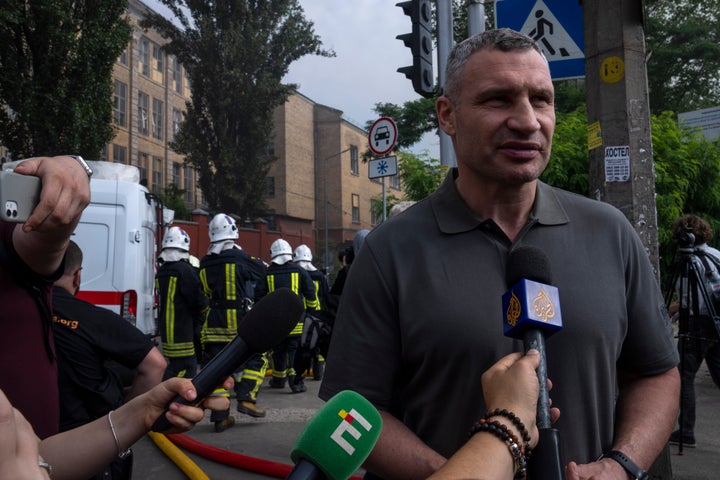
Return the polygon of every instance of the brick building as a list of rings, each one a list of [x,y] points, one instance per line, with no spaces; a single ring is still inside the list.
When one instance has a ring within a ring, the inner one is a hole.
[[[362,229],[370,229],[381,220],[373,216],[373,202],[382,202],[382,179],[368,179],[368,166],[361,158],[367,147],[367,131],[343,118],[342,111],[316,103],[298,92],[274,112],[274,143],[268,148],[277,159],[269,171],[267,201],[270,210],[262,219],[267,225],[267,231],[280,236],[305,239],[323,266],[329,264],[341,246],[350,244],[356,232]],[[165,41],[155,32],[142,30],[138,24],[148,7],[139,0],[130,0],[128,10],[130,22],[133,28],[131,42],[116,63],[114,70],[114,119],[118,133],[105,150],[103,160],[137,165],[150,190],[160,194],[171,183],[185,191],[184,200],[190,210],[207,208],[197,184],[197,173],[183,162],[183,156],[174,153],[168,146],[180,124],[186,101],[190,99],[191,88],[183,66],[171,55],[165,54],[161,47]],[[387,195],[401,196],[397,177],[385,178]],[[257,223],[257,219],[248,219],[248,225]],[[267,252],[257,252],[263,259]],[[323,260],[326,251],[330,258]]]

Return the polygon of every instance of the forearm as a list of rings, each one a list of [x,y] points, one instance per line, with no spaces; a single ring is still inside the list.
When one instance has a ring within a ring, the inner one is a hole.
[[[386,412],[380,411],[383,421],[382,433],[373,451],[364,465],[366,469],[388,480],[395,480],[408,479],[413,480],[429,477],[445,463],[446,459],[422,442],[418,437],[396,418]]]
[[[149,428],[145,414],[146,410],[142,398],[138,398],[129,402],[119,409],[112,412],[112,421],[120,448],[116,442],[107,415],[81,427],[58,434],[43,440],[40,446],[40,452],[43,457],[53,468],[53,480],[88,478],[112,462],[120,452],[127,449],[144,435]]]
[[[442,467],[431,476],[429,480],[456,479],[497,480],[510,479],[514,478],[515,463],[506,443],[494,435],[488,432],[478,432],[470,438],[466,444],[455,454]]]
[[[136,374],[129,393],[128,394],[128,399],[132,399],[139,395],[148,391],[161,382],[167,363],[161,352],[156,348],[152,348],[148,353],[136,370]]]
[[[674,368],[658,376],[644,377],[635,377],[622,384],[617,404],[615,432],[613,449],[622,451],[643,469],[648,470],[665,445],[674,425],[679,407],[680,383],[678,370]]]

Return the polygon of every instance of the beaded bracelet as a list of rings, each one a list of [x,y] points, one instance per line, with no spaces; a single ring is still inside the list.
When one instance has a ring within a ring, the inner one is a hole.
[[[500,408],[487,412],[483,418],[487,420],[491,417],[498,416],[505,417],[511,421],[519,431],[524,443],[524,453],[529,458],[531,450],[529,444],[531,437],[525,425],[516,414],[505,409],[498,409]]]
[[[507,426],[497,421],[488,421],[485,419],[481,419],[474,424],[469,433],[470,437],[476,433],[481,432],[489,432],[497,437],[507,444],[510,452],[513,457],[514,465],[514,480],[522,480],[526,478],[527,470],[527,459],[522,448],[518,443],[517,437],[509,430]]]

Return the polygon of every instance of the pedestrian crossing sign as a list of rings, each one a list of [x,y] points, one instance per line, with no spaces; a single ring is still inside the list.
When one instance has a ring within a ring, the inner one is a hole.
[[[580,0],[497,0],[495,6],[495,24],[497,28],[510,28],[525,34],[534,39],[549,61],[550,70],[553,80],[558,80],[584,77],[585,73],[583,18],[582,6]]]

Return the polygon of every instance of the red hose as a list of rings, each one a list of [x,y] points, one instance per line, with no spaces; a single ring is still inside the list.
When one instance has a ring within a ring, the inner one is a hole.
[[[166,437],[179,446],[191,452],[219,463],[276,478],[285,479],[290,473],[294,467],[290,465],[240,454],[205,444],[183,434],[167,434]],[[351,480],[362,480],[362,477],[351,477]]]

